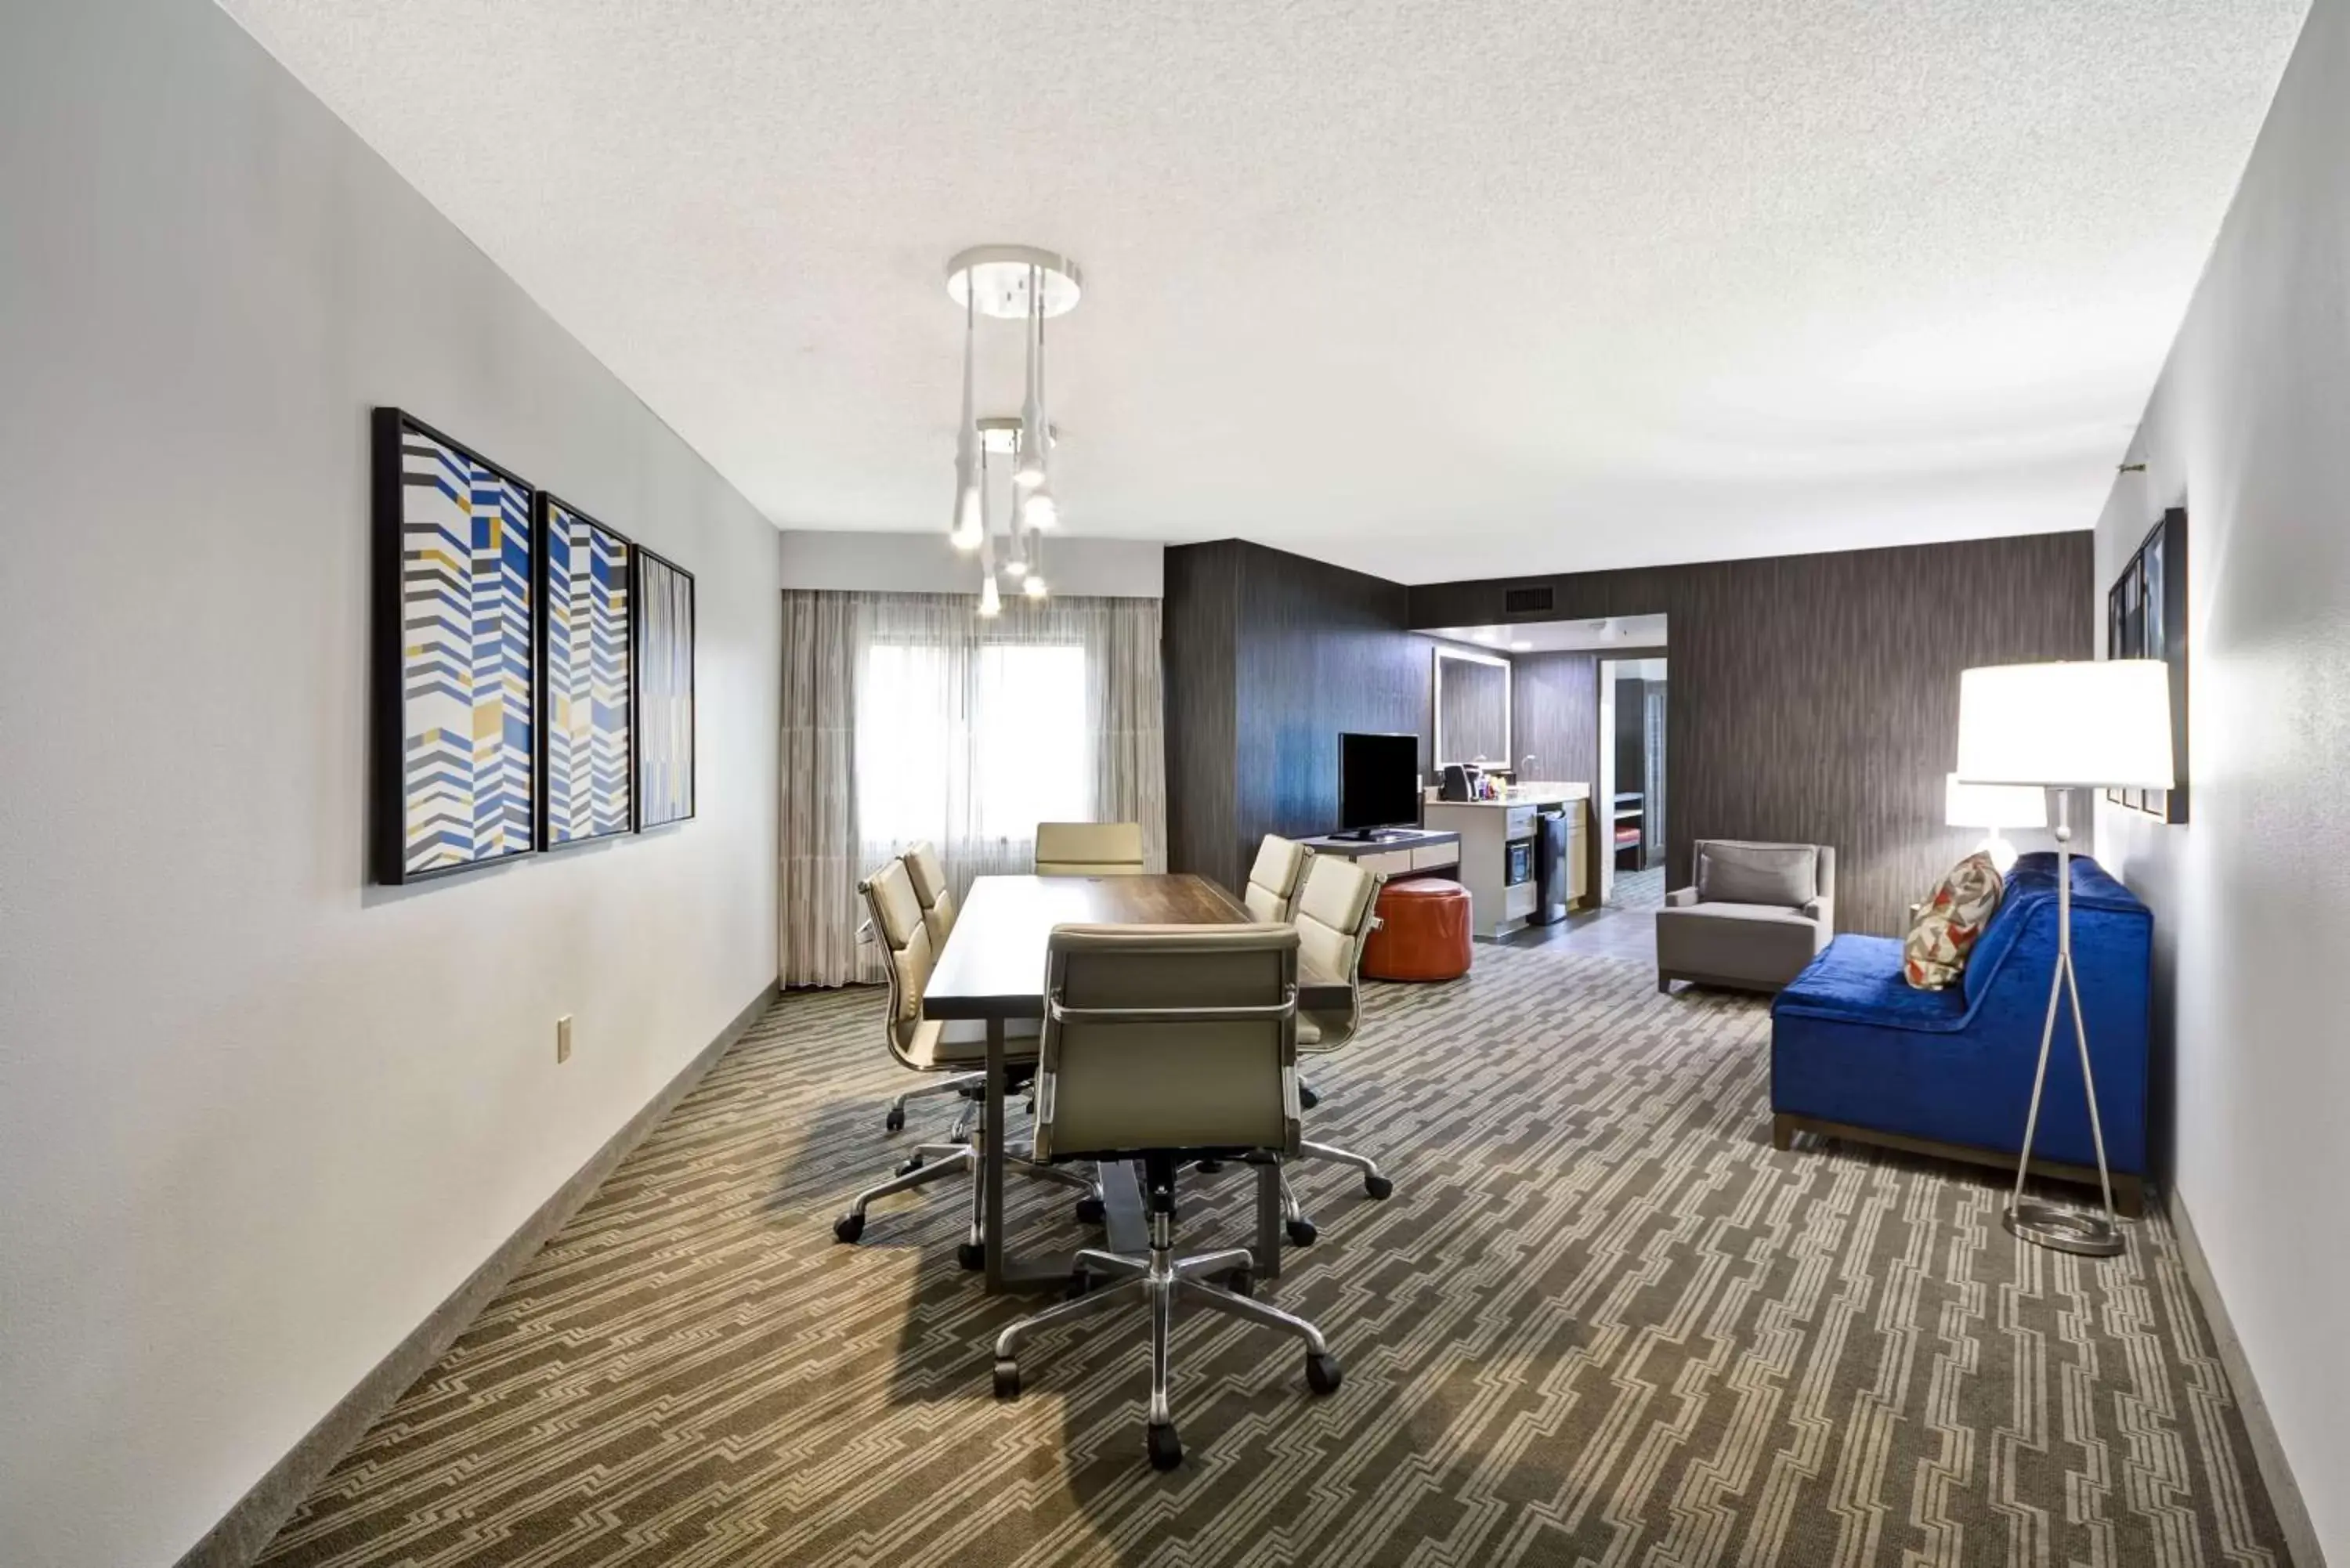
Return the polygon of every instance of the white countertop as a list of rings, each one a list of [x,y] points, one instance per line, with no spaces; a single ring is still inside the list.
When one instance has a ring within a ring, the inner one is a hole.
[[[1428,793],[1425,804],[1430,806],[1505,808],[1514,806],[1535,805],[1591,798],[1591,785],[1582,783],[1537,783],[1512,789],[1502,798],[1491,800],[1443,801],[1434,790]]]

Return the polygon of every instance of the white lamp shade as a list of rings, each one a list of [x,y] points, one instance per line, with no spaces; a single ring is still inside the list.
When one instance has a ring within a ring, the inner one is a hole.
[[[1946,825],[1987,829],[2043,829],[2047,826],[2046,794],[2041,787],[1967,783],[1956,773],[1946,775]]]
[[[2168,789],[2173,786],[2168,667],[2158,660],[2124,659],[1982,667],[1962,670],[1957,776],[1970,784],[2036,785],[2045,787],[2137,787]]]

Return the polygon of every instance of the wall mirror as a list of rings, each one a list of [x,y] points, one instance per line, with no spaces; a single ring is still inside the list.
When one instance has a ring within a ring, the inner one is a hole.
[[[1440,646],[1434,650],[1432,686],[1435,765],[1476,763],[1506,769],[1511,766],[1511,663],[1500,656]]]

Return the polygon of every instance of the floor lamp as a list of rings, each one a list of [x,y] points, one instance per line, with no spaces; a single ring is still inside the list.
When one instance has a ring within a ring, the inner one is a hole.
[[[1996,666],[1965,670],[1961,676],[1957,778],[1970,784],[2036,785],[2051,792],[2058,864],[2058,948],[2014,1190],[2002,1221],[2011,1234],[2037,1244],[2083,1255],[2113,1256],[2125,1250],[2114,1203],[2083,1012],[2072,958],[2069,794],[2074,788],[2137,787],[2167,789],[2173,786],[2168,668],[2162,661],[2137,659]],[[2069,998],[2105,1208],[2101,1218],[2025,1198],[2025,1189],[2060,1005]]]

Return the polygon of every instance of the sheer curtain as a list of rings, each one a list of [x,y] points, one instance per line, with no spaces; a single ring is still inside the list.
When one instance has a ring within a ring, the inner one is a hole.
[[[995,619],[977,618],[969,597],[785,591],[785,597],[780,969],[785,984],[830,985],[879,978],[878,963],[856,949],[857,879],[920,838],[937,844],[959,899],[975,876],[1030,870],[1036,823],[1054,820],[1139,821],[1151,869],[1164,869],[1165,808],[1159,600],[1118,598],[1009,599]]]

